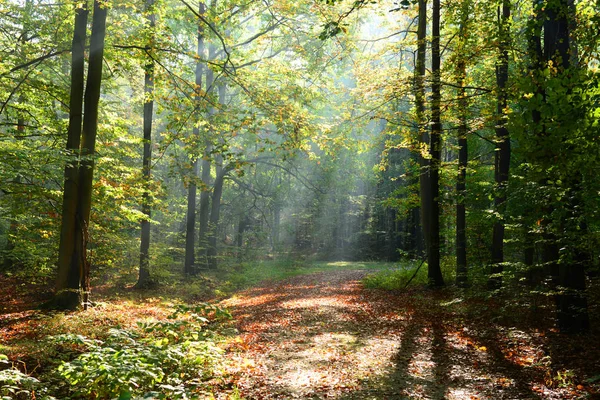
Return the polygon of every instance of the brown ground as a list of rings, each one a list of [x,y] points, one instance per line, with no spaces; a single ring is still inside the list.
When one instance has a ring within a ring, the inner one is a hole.
[[[218,398],[228,398],[232,387],[237,387],[245,399],[465,399],[600,399],[600,320],[598,288],[589,291],[593,331],[584,335],[569,336],[558,333],[553,327],[548,311],[541,302],[535,308],[521,297],[514,301],[477,299],[461,300],[462,294],[455,289],[435,291],[413,287],[397,293],[364,289],[361,283],[366,271],[340,270],[296,277],[242,292],[221,303],[231,309],[240,334],[228,345],[229,369],[216,384]],[[37,311],[32,309],[46,298],[44,288],[28,285],[18,286],[14,280],[0,276],[0,346],[22,370],[35,374],[43,370],[46,355],[37,342],[48,334],[76,331],[92,337],[110,326],[134,326],[137,320],[165,318],[169,311],[158,298],[109,299],[84,313],[56,314]]]
[[[585,380],[600,374],[600,356],[597,332],[582,336],[563,336],[542,321],[518,318],[492,322],[497,305],[487,300],[461,302],[450,289],[436,292],[418,288],[395,293],[364,289],[359,281],[366,273],[362,271],[336,271],[303,276],[245,291],[222,303],[232,310],[241,337],[231,346],[232,376],[245,399],[551,399],[598,398],[596,387]],[[526,323],[515,324],[518,319]]]

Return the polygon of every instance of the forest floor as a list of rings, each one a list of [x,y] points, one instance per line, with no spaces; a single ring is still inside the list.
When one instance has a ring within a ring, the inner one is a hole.
[[[231,394],[239,392],[242,399],[383,399],[600,399],[600,322],[597,300],[591,291],[592,331],[583,335],[563,335],[554,328],[550,316],[551,304],[532,304],[530,300],[519,298],[507,303],[507,297],[491,299],[482,295],[466,294],[456,288],[432,290],[416,285],[398,292],[364,288],[361,280],[374,270],[353,270],[351,264],[345,267],[264,282],[252,288],[238,292],[219,303],[232,311],[233,319],[227,324],[236,328],[238,333],[225,343],[226,368],[215,381],[214,394],[219,399],[240,398]],[[47,315],[35,309],[43,287],[15,287],[14,281],[0,277],[0,353],[8,354],[14,365],[34,376],[48,368],[44,364],[52,354],[39,343],[46,335],[72,331],[91,337],[100,337],[110,326],[135,327],[137,321],[164,319],[171,311],[174,301],[130,291],[100,295],[99,305],[85,312]]]
[[[295,277],[279,282],[274,282],[239,293],[222,303],[232,310],[240,335],[230,348],[231,374],[243,397],[249,399],[547,399],[599,398],[597,382],[600,378],[600,350],[598,331],[580,336],[563,336],[527,310],[514,318],[501,318],[500,304],[484,299],[461,300],[456,289],[432,290],[414,288],[396,292],[364,289],[361,282],[367,271],[340,270]]]

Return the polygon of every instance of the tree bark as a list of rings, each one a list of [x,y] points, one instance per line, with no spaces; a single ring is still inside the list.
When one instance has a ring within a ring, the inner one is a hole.
[[[509,170],[511,153],[509,132],[506,126],[507,118],[506,112],[507,104],[507,94],[506,87],[508,79],[508,50],[510,30],[510,0],[503,0],[502,7],[498,7],[499,37],[499,56],[496,70],[497,96],[496,126],[495,130],[497,146],[495,150],[495,173],[494,206],[496,217],[493,228],[493,233],[491,259],[491,275],[487,283],[491,289],[497,289],[501,286],[502,280],[500,275],[503,271],[505,222],[504,218],[507,186],[509,177]]]
[[[428,248],[428,279],[430,285],[436,287],[443,286],[444,282],[440,266],[440,225],[439,202],[439,171],[441,163],[441,112],[440,108],[441,98],[440,37],[440,0],[433,0],[432,15],[432,97],[431,108],[432,118],[430,144],[430,155],[431,153],[429,184],[431,196],[429,200],[430,220]]]
[[[152,138],[153,112],[154,74],[154,63],[150,56],[147,65],[146,63],[145,72],[144,92],[145,96],[144,100],[143,123],[144,146],[142,176],[144,188],[142,198],[142,212],[145,216],[141,223],[141,233],[140,256],[139,274],[136,286],[140,288],[146,287],[151,284],[151,279],[149,263],[151,204],[150,188],[151,180]],[[147,0],[146,5],[146,10],[150,31],[150,35],[149,45],[152,46],[154,39],[155,16],[154,9],[154,0]]]
[[[205,265],[208,265],[206,258],[208,247],[207,237],[209,230],[210,204],[211,167],[212,147],[212,139],[210,133],[206,132],[205,142],[205,146],[202,164],[202,181],[203,187],[200,199],[200,212],[199,235],[199,243],[204,260],[203,261]],[[206,68],[206,88],[207,92],[211,92],[214,84],[214,73],[210,68]],[[212,44],[209,48],[208,55],[209,60],[213,60],[216,52],[215,48]],[[216,112],[212,106],[209,111],[209,118]]]
[[[196,180],[198,176],[198,158],[195,154],[191,165],[192,173],[192,177],[188,187],[186,233],[184,272],[187,275],[192,275],[196,273],[195,256],[195,229],[196,207],[196,197],[197,189]],[[204,37],[203,25],[199,22],[197,37],[197,45],[195,79],[196,88],[195,101],[196,112],[199,114],[200,103],[202,97],[201,93],[203,69]],[[200,135],[199,126],[195,124],[193,130],[194,137],[198,139]],[[204,3],[199,3],[199,14],[203,15],[205,11]],[[200,237],[202,231],[200,229]]]
[[[427,16],[427,0],[419,0],[418,30],[417,38],[418,42],[417,47],[417,57],[415,73],[415,101],[416,115],[418,130],[418,138],[420,146],[419,153],[419,157],[420,171],[419,175],[420,195],[420,215],[421,229],[425,242],[425,251],[429,247],[430,233],[430,212],[429,207],[431,195],[429,184],[429,160],[424,153],[429,151],[427,148],[429,144],[429,131],[428,133],[425,112],[425,88],[424,84],[426,71],[426,49],[427,43],[426,38]]]
[[[274,256],[276,256],[279,249],[280,235],[281,211],[281,205],[280,200],[276,197],[273,204],[273,217],[272,221],[271,244],[271,250]]]
[[[223,160],[222,155],[218,154],[215,157],[215,163],[216,175],[211,202],[211,210],[209,224],[207,258],[209,268],[215,270],[218,265],[217,255],[218,255],[217,241],[218,233],[218,227],[220,216],[221,199],[223,191],[224,179],[228,171],[222,166]],[[222,84],[218,86],[219,99],[219,103],[224,104],[225,102],[226,86]]]
[[[457,66],[457,71],[459,107],[459,123],[457,133],[458,149],[458,170],[456,186],[456,194],[457,198],[456,205],[456,283],[458,287],[466,287],[468,283],[467,248],[466,225],[466,209],[465,205],[466,197],[466,176],[468,164],[468,101],[465,87],[466,73],[466,61],[467,55],[465,51],[467,44],[466,36],[468,27],[467,27],[469,15],[469,3],[462,4],[461,13],[461,19],[459,31],[460,42]]]
[[[84,73],[84,67],[87,21],[89,12],[87,8],[87,2],[83,2],[80,8],[75,9],[74,33],[72,43],[70,105],[68,132],[66,148],[68,159],[65,167],[61,226],[59,250],[57,279],[55,285],[55,298],[56,306],[60,308],[77,308],[81,302],[79,271],[73,268],[76,264],[73,260],[75,245],[75,236],[78,195],[77,185],[78,179],[78,159],[80,148],[83,115]]]
[[[104,42],[106,31],[107,8],[100,4],[99,0],[95,0],[90,45],[88,72],[84,97],[84,115],[81,142],[81,158],[79,170],[79,191],[75,235],[75,249],[72,261],[79,266],[71,271],[78,269],[81,289],[83,290],[84,309],[87,309],[89,289],[89,264],[86,251],[92,199],[92,191],[95,151],[98,122],[98,112],[101,89],[104,47]]]
[[[467,118],[467,105],[466,91],[464,87],[464,82],[466,78],[466,65],[465,61],[461,59],[458,66],[459,98],[459,110],[458,143],[459,150],[458,159],[458,171],[456,187],[457,194],[456,211],[456,282],[459,287],[465,287],[467,284],[467,276],[468,272],[467,261],[466,218],[466,209],[465,205],[466,191],[466,173],[468,165],[468,148],[467,135],[468,131]],[[461,30],[467,21],[464,19],[461,26]]]

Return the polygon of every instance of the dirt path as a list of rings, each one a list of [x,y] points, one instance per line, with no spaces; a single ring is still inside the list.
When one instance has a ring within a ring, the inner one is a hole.
[[[231,348],[230,356],[237,367],[232,372],[234,381],[245,399],[490,399],[575,398],[586,393],[570,389],[548,388],[543,384],[547,370],[544,363],[544,333],[513,328],[499,328],[482,318],[463,323],[453,310],[448,292],[437,293],[414,289],[403,293],[393,293],[363,289],[360,280],[367,272],[346,270],[302,276],[243,292],[224,303],[234,314],[240,338]]]

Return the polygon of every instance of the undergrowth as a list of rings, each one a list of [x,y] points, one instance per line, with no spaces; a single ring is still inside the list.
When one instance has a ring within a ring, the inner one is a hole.
[[[165,321],[139,322],[135,328],[110,328],[101,340],[73,332],[45,337],[40,345],[53,349],[47,354],[60,354],[64,361],[54,363],[53,367],[34,378],[24,373],[10,363],[5,355],[0,355],[0,360],[7,368],[0,372],[0,393],[3,399],[125,399],[143,398],[168,399],[211,398],[211,381],[219,377],[224,369],[223,350],[218,346],[225,341],[227,332],[221,329],[220,321],[231,318],[228,311],[209,304],[192,305],[178,305]]]
[[[397,263],[391,268],[375,272],[366,276],[363,281],[365,287],[371,289],[398,290],[404,289],[408,284],[417,286],[428,285],[427,264],[424,262],[412,260],[408,260],[400,263]],[[442,261],[441,266],[443,277],[447,282],[454,279],[455,273],[451,264]]]

